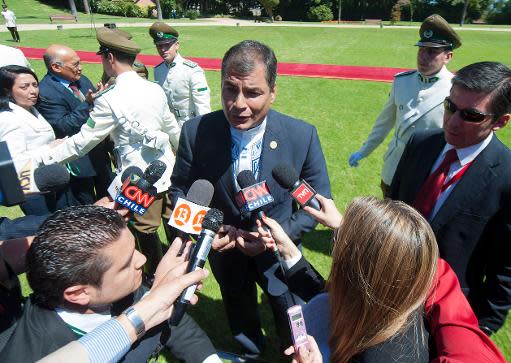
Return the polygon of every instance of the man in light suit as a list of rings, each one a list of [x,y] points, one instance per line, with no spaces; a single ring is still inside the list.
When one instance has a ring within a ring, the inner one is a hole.
[[[501,327],[511,306],[511,152],[493,133],[507,124],[511,116],[511,70],[502,64],[493,62],[482,62],[466,66],[457,72],[449,96],[444,102],[445,111],[442,130],[414,134],[408,143],[397,168],[391,187],[390,197],[403,201],[417,208],[429,221],[438,241],[440,254],[452,267],[459,279],[462,288],[477,316],[481,327],[488,335]]]
[[[57,138],[62,138],[76,134],[84,123],[89,119],[89,112],[93,105],[93,96],[96,91],[90,80],[82,72],[80,59],[74,50],[65,46],[55,44],[48,47],[44,55],[44,59],[48,72],[40,82],[40,100],[37,108],[53,128]],[[112,171],[109,158],[105,149],[105,144],[101,143],[93,149],[85,156],[67,164],[71,172],[70,188],[73,196],[76,201],[70,204],[92,204],[95,200],[107,195],[107,189],[112,179]]]
[[[326,165],[316,130],[313,126],[270,109],[276,95],[276,74],[277,62],[273,51],[265,45],[255,41],[243,41],[226,52],[222,64],[222,97],[223,109],[187,121],[183,126],[176,161],[171,179],[171,195],[173,200],[186,194],[192,183],[199,178],[208,179],[216,187],[211,206],[224,211],[224,225],[215,239],[209,258],[213,273],[219,283],[231,330],[246,354],[257,355],[261,353],[264,343],[258,312],[255,282],[259,284],[268,295],[275,319],[279,336],[285,342],[289,341],[289,330],[285,310],[291,303],[287,286],[274,277],[278,268],[277,261],[272,251],[266,250],[264,243],[248,232],[255,228],[254,216],[241,214],[234,197],[240,189],[235,179],[240,171],[250,170],[258,181],[266,181],[275,201],[264,212],[279,221],[292,240],[298,244],[303,233],[312,230],[316,224],[315,220],[303,210],[297,208],[288,191],[279,186],[272,176],[272,169],[281,162],[289,163],[317,192],[330,196],[330,188]]]
[[[165,60],[154,68],[154,78],[164,90],[168,100],[169,107],[179,123],[181,127],[184,122],[196,116],[202,115],[211,112],[210,99],[210,90],[208,86],[204,71],[198,64],[190,60],[183,58],[178,52],[180,45],[178,38],[179,34],[175,29],[162,22],[156,22],[149,28],[149,33],[153,40],[159,55]]]
[[[384,140],[389,132],[394,128],[394,135],[384,156],[384,164],[381,177],[381,186],[384,196],[388,196],[388,191],[396,168],[402,153],[408,140],[415,131],[440,128],[443,114],[442,102],[448,94],[453,74],[447,70],[446,66],[453,57],[453,49],[461,47],[461,41],[456,33],[440,15],[432,15],[423,22],[419,32],[420,40],[416,45],[419,47],[417,57],[417,70],[399,73],[395,77],[388,100],[376,121],[367,139],[360,149],[351,155],[349,159],[350,166],[357,167],[359,161],[373,152]]]

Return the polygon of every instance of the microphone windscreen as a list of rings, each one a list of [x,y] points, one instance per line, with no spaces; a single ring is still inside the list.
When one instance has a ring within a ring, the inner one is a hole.
[[[214,192],[214,188],[212,184],[208,181],[204,179],[199,179],[194,182],[190,187],[186,196],[187,200],[196,204],[206,207],[210,204],[213,197]]]
[[[273,178],[275,179],[280,186],[286,189],[291,189],[299,178],[296,172],[292,167],[285,163],[281,163],[273,168],[272,173]]]
[[[213,208],[212,208],[206,212],[206,214],[203,219],[202,224],[202,229],[205,229],[213,231],[215,233],[217,233],[221,226],[223,222],[223,214],[220,210]]]
[[[237,181],[241,189],[242,189],[246,188],[255,184],[257,184],[257,182],[252,172],[248,170],[242,170],[237,176]]]
[[[43,192],[50,191],[54,191],[59,190],[65,188],[69,184],[70,176],[69,172],[67,168],[59,164],[48,165],[39,167],[34,170],[34,181],[38,189]]]
[[[121,177],[121,181],[123,181],[123,182],[129,177],[136,180],[136,179],[140,178],[143,174],[142,170],[138,167],[134,166],[130,166],[124,170]],[[135,178],[133,177],[134,175],[135,177]]]
[[[159,160],[153,160],[155,161],[151,162],[144,172],[142,178],[146,180],[150,185],[154,185],[163,175],[167,167],[165,163]]]

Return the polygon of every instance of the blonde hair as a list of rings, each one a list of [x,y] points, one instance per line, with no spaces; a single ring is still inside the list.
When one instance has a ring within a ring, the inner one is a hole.
[[[330,348],[332,362],[340,363],[347,362],[357,354],[388,339],[406,328],[412,319],[412,313],[422,307],[434,279],[438,254],[436,239],[428,223],[419,213],[409,206],[401,202],[389,200],[380,200],[373,197],[356,198],[347,208],[341,227],[336,232],[331,273],[327,282],[331,311]]]

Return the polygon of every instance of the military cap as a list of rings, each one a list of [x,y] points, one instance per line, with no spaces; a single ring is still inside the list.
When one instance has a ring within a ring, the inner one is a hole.
[[[97,29],[96,37],[100,45],[100,50],[95,54],[104,54],[110,51],[115,51],[130,55],[136,55],[140,52],[140,48],[138,46],[133,40],[129,39],[124,36],[120,34],[118,30],[113,30],[105,27]]]
[[[420,28],[419,33],[420,39],[416,44],[417,46],[428,47],[450,47],[455,49],[461,46],[461,40],[456,32],[452,29],[444,18],[437,14],[433,14],[425,19]]]
[[[124,30],[122,30],[118,28],[114,28],[113,31],[118,33],[121,36],[127,39],[131,40],[133,38],[132,34]]]
[[[145,65],[139,61],[137,60],[134,61],[132,68],[133,70],[142,77],[146,79],[148,79],[148,71]]]
[[[155,44],[162,43],[172,43],[177,40],[179,35],[178,31],[173,28],[167,24],[160,22],[155,22],[149,29],[149,34],[153,39]]]

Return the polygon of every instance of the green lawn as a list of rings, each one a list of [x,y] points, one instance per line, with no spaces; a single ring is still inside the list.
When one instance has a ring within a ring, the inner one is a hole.
[[[303,78],[299,77],[279,77],[277,100],[273,108],[308,121],[317,127],[326,158],[334,196],[341,211],[353,197],[368,194],[380,196],[379,178],[385,146],[381,146],[357,168],[348,168],[347,157],[362,144],[389,93],[390,84],[384,83]],[[416,41],[418,31],[384,29],[276,28],[195,27],[182,29],[182,50],[185,55],[201,57],[220,57],[229,46],[242,39],[252,38],[264,41],[275,48],[279,61],[406,67],[414,67],[415,48],[409,45]],[[219,349],[234,351],[235,345],[229,333],[217,285],[213,278],[208,278],[199,304],[189,310],[209,334]],[[508,34],[481,32],[467,32],[462,34],[465,44],[456,55],[454,70],[476,60],[491,59],[511,64],[511,52],[503,50]],[[78,49],[97,50],[97,43],[87,30],[70,30],[59,32],[24,32],[22,45],[44,47],[53,42],[61,42]],[[331,263],[329,256],[331,233],[321,228],[305,236],[305,255],[326,277]],[[263,325],[270,342],[263,357],[269,362],[276,362],[279,351],[268,305],[263,303],[262,310]],[[511,317],[494,339],[507,357],[511,360]],[[212,92],[212,109],[220,109],[219,72],[206,72]],[[156,54],[145,29],[130,29],[146,53]],[[101,74],[100,66],[86,64],[83,71],[93,82],[99,79]],[[499,131],[499,137],[511,147],[511,128]],[[44,66],[41,61],[32,61],[33,65],[39,75],[44,75]],[[2,208],[2,212],[12,216],[19,215],[19,210]],[[4,44],[7,35],[1,36]]]

